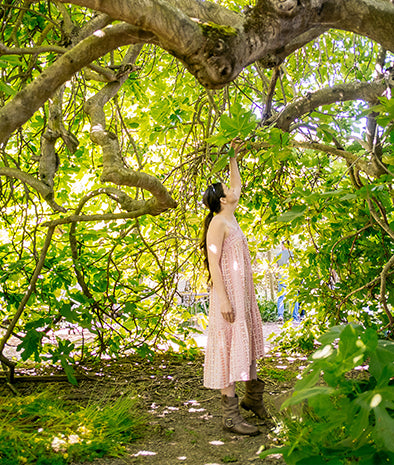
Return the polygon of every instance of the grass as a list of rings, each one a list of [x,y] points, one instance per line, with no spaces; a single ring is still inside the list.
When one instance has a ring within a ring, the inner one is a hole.
[[[287,361],[286,358],[271,357],[267,357],[258,362],[258,373],[260,378],[265,379],[269,379],[274,380],[280,383],[285,383],[293,381],[300,374],[299,365],[305,365],[305,360],[295,358],[292,362]],[[281,364],[284,363],[287,369],[279,369],[277,364]]]
[[[124,453],[126,445],[142,435],[145,423],[145,419],[138,406],[138,399],[130,393],[114,400],[106,399],[96,402],[91,401],[85,406],[69,401],[64,398],[59,398],[59,394],[53,391],[45,392],[24,397],[0,397],[0,417],[2,421],[0,425],[0,464],[7,465],[34,464],[39,465],[62,465],[77,460],[91,460],[97,457],[108,456],[118,456]]]

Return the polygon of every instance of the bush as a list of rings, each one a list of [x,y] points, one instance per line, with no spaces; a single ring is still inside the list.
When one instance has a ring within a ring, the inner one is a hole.
[[[310,365],[301,380],[297,382],[293,395],[282,405],[282,409],[299,403],[303,403],[303,415],[295,421],[290,412],[284,418],[287,438],[283,447],[268,450],[260,454],[262,458],[274,453],[281,453],[288,464],[305,465],[343,465],[353,463],[360,463],[366,465],[394,463],[394,444],[392,440],[394,428],[394,386],[392,380],[394,373],[394,342],[379,340],[375,331],[352,324],[334,327],[320,338],[321,348],[310,357]],[[353,369],[369,361],[368,373],[363,376]]]
[[[274,345],[275,350],[286,353],[292,353],[296,352],[309,353],[316,347],[316,342],[319,337],[326,329],[326,324],[321,322],[316,316],[305,317],[300,324],[293,326],[291,321],[287,321],[283,326],[282,331],[278,334],[273,333],[270,337],[270,342]]]
[[[258,295],[257,297],[257,301],[261,316],[263,321],[266,322],[272,322],[277,320],[277,309],[276,302],[271,300],[269,300],[262,296]]]

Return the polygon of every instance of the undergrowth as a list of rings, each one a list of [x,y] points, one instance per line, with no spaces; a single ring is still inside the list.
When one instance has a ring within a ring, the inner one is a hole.
[[[118,456],[124,453],[126,445],[142,435],[145,423],[144,416],[138,406],[138,399],[131,392],[114,400],[89,401],[86,406],[67,400],[52,389],[41,393],[22,397],[0,397],[0,461],[1,465],[19,465],[24,464],[47,465],[61,465],[77,460],[91,460],[97,457],[108,456]]]
[[[353,324],[333,327],[319,338],[320,349],[311,355],[310,362],[301,379],[296,383],[293,395],[283,403],[282,409],[299,404],[298,411],[286,410],[282,417],[282,428],[280,424],[275,434],[283,436],[283,446],[265,451],[259,456],[264,459],[267,455],[281,453],[288,465],[346,465],[350,464],[379,465],[394,463],[394,444],[392,440],[394,428],[394,387],[393,383],[394,371],[394,343],[386,340],[379,339],[375,331]],[[360,374],[360,369],[365,372]]]

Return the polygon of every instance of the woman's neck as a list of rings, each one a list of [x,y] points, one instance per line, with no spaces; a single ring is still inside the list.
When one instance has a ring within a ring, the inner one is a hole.
[[[227,220],[227,221],[232,222],[236,221],[235,214],[234,216],[235,209],[233,208],[229,208],[225,206],[224,206],[218,214],[219,214]]]

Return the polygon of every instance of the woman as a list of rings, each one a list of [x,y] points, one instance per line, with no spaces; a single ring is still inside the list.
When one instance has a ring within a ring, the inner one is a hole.
[[[220,182],[209,186],[203,196],[203,201],[210,211],[205,220],[203,236],[201,244],[205,255],[205,260],[211,284],[208,339],[204,367],[204,387],[221,390],[221,400],[223,411],[223,426],[226,430],[240,434],[254,435],[259,434],[258,428],[246,422],[239,413],[238,400],[235,390],[235,381],[245,381],[246,394],[240,403],[242,407],[253,412],[261,419],[268,418],[262,399],[264,387],[263,381],[257,379],[256,360],[264,355],[262,323],[256,300],[252,277],[251,260],[246,239],[240,228],[234,215],[241,194],[241,180],[236,157],[241,146],[233,141],[230,146],[234,149],[234,156],[230,158],[230,188]]]

